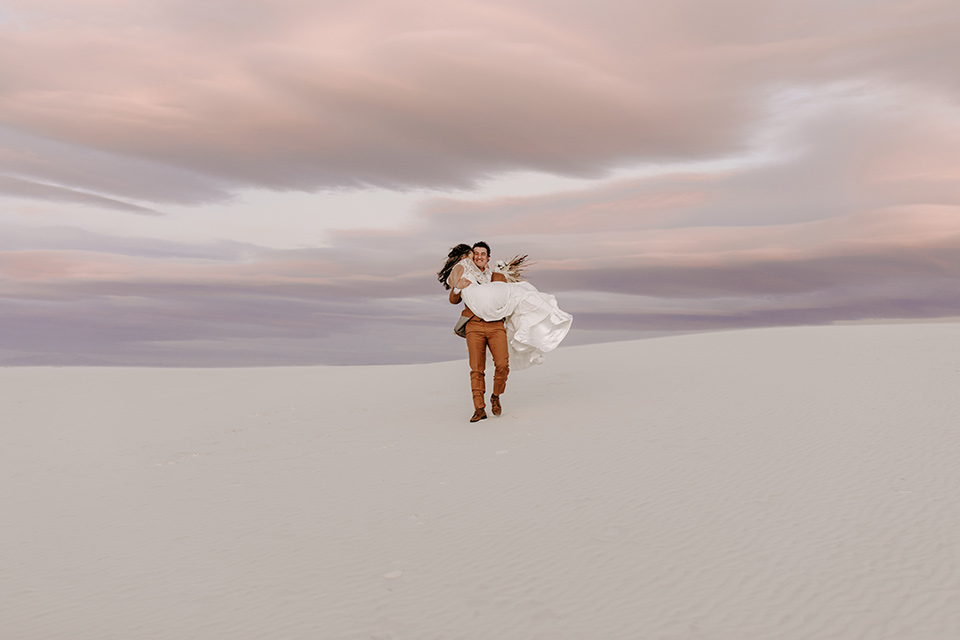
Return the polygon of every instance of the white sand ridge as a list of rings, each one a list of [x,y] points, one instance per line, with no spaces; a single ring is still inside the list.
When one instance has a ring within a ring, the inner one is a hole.
[[[8,638],[628,638],[952,640],[960,636],[960,324],[925,324],[755,330],[559,349],[542,366],[511,375],[502,416],[472,425],[466,362],[403,366],[199,370],[44,368],[0,369],[4,522],[0,579],[0,628]]]

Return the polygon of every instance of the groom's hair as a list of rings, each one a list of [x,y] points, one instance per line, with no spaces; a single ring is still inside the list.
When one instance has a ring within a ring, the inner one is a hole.
[[[486,249],[488,257],[491,255],[491,251],[489,246],[486,242],[482,241],[478,241],[473,245],[472,249],[476,249],[477,247],[481,247]]]

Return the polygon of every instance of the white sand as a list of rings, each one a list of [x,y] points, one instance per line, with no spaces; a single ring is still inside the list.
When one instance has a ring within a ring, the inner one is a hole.
[[[2,437],[0,633],[4,639],[452,639],[621,638],[955,640],[960,634],[960,324],[919,324],[752,330],[560,349],[542,366],[513,374],[504,401],[505,415],[472,425],[466,362],[386,367],[207,370],[35,368],[0,370]]]

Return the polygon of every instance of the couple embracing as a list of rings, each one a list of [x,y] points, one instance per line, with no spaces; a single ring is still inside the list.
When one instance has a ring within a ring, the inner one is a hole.
[[[471,385],[475,412],[469,422],[476,422],[487,417],[485,409],[485,370],[488,348],[492,356],[495,368],[491,406],[492,414],[499,416],[502,410],[500,396],[504,392],[511,364],[517,370],[542,362],[544,354],[556,348],[570,329],[573,316],[559,309],[554,296],[542,293],[521,278],[525,257],[516,257],[508,263],[499,262],[496,269],[490,266],[490,246],[481,241],[473,245],[461,244],[450,250],[445,265],[438,274],[438,279],[449,292],[449,301],[453,304],[465,304],[455,332],[466,338],[470,369]]]

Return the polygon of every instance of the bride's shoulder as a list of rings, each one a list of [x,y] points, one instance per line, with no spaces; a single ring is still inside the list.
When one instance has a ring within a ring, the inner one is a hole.
[[[448,278],[448,282],[452,287],[456,287],[461,278],[467,278],[468,280],[475,281],[474,272],[471,270],[472,260],[466,258],[454,265]]]
[[[472,261],[465,259],[457,263],[452,269],[452,273],[456,274],[457,278],[463,277],[471,272],[468,262],[472,264]]]
[[[460,261],[455,267],[455,269],[459,267],[465,277],[474,277],[478,275],[479,271],[472,259],[468,257]]]

